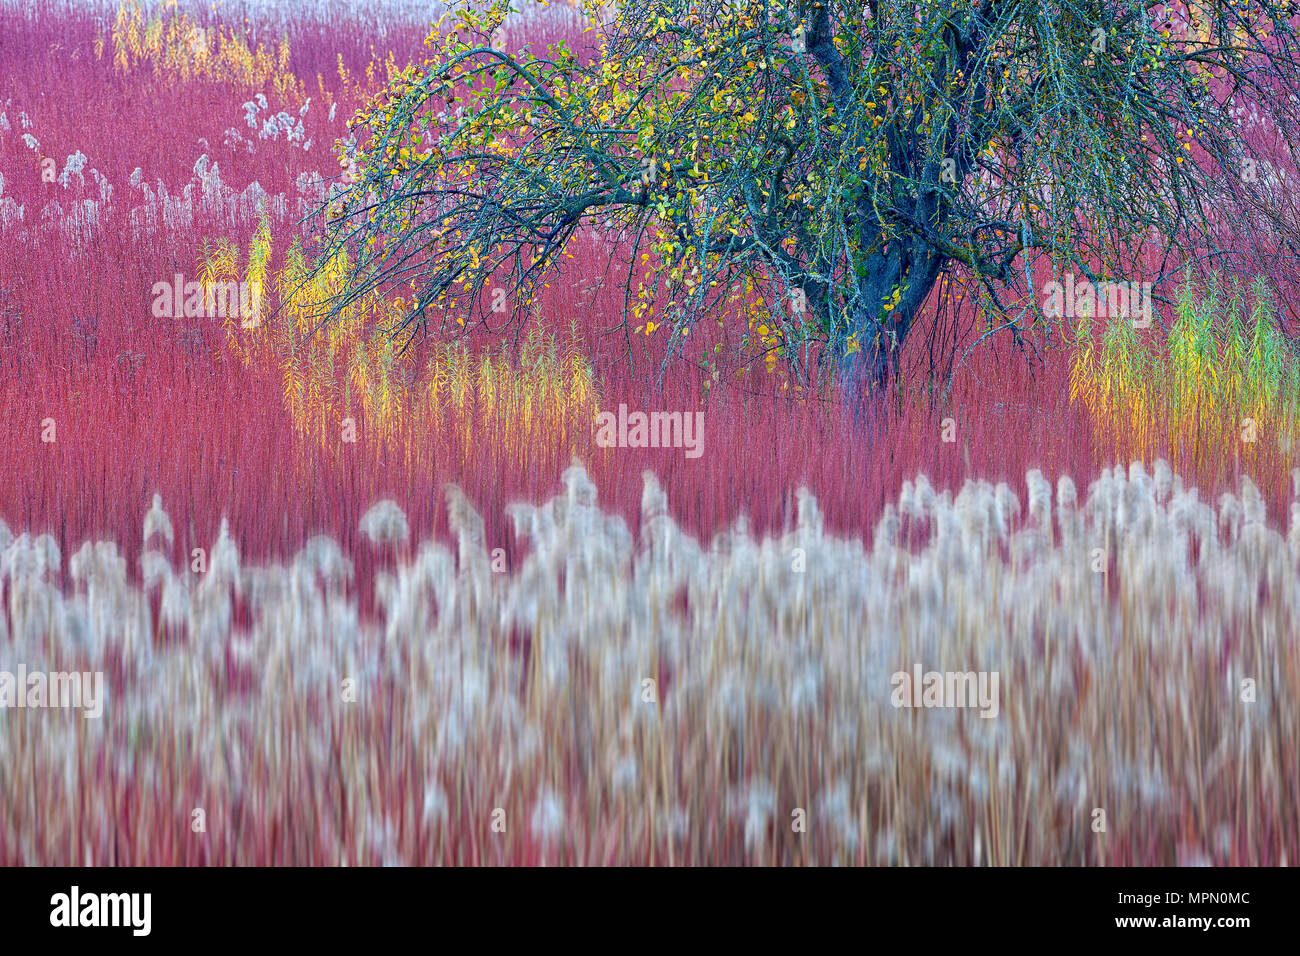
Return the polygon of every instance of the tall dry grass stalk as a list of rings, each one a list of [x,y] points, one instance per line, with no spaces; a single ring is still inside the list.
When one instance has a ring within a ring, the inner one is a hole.
[[[918,477],[881,516],[871,547],[827,535],[814,496],[800,493],[797,525],[781,538],[754,539],[744,520],[706,545],[681,531],[655,478],[646,474],[639,535],[600,510],[588,475],[575,464],[552,502],[510,509],[530,554],[508,572],[485,542],[483,519],[457,488],[446,495],[454,546],[410,542],[406,518],[392,501],[372,507],[361,528],[390,569],[377,579],[378,620],[364,620],[349,586],[353,563],[330,538],[313,538],[287,564],[247,567],[225,527],[199,575],[173,563],[171,521],[156,498],[146,518],[138,585],[113,542],[88,543],[63,567],[52,538],[1,531],[0,669],[105,670],[110,688],[101,720],[62,710],[9,710],[0,717],[0,861],[7,864],[406,863],[1280,864],[1297,859],[1300,663],[1294,622],[1300,602],[1300,500],[1286,537],[1269,528],[1258,489],[1247,483],[1212,507],[1161,464],[1106,472],[1080,502],[1071,479],[1027,475],[1027,508],[1009,486],[970,482],[954,497]],[[1000,712],[990,720],[969,709],[894,709],[890,675],[919,665],[937,671],[998,671]],[[205,810],[206,831],[193,831],[194,809]]]

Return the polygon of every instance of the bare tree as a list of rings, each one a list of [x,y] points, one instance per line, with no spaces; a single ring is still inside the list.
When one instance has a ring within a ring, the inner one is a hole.
[[[618,0],[612,8],[587,7],[600,42],[590,57],[556,45],[543,54],[505,51],[499,39],[510,2],[494,0],[485,9],[457,8],[453,22],[431,37],[437,52],[426,65],[409,68],[358,119],[357,181],[329,199],[325,257],[345,256],[349,281],[334,307],[411,283],[415,291],[404,330],[425,329],[436,313],[489,322],[505,300],[512,317],[525,313],[579,231],[593,226],[627,237],[624,326],[652,320],[670,328],[676,348],[695,323],[756,302],[770,315],[772,345],[807,379],[831,371],[870,391],[884,386],[940,275],[952,271],[977,288],[990,315],[1017,340],[1043,313],[1021,307],[1040,259],[1090,278],[1124,275],[1155,239],[1171,272],[1197,259],[1225,254],[1223,216],[1257,227],[1281,250],[1295,223],[1280,211],[1273,168],[1288,164],[1296,135],[1300,65],[1292,4],[1236,0],[1196,3],[903,0]],[[1274,152],[1265,156],[1251,130],[1250,115],[1269,130]]]

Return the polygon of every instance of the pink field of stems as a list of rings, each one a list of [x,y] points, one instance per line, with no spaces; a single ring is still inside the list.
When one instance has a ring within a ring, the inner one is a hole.
[[[266,213],[278,263],[295,237],[311,240],[310,198],[340,170],[332,149],[356,106],[383,81],[366,66],[420,55],[428,24],[302,15],[258,22],[258,10],[194,13],[290,46],[289,68],[310,102],[236,84],[114,68],[111,5],[0,4],[0,530],[0,671],[26,653],[63,669],[94,665],[110,674],[104,727],[81,735],[79,715],[0,713],[0,864],[531,863],[1279,863],[1300,857],[1294,700],[1300,666],[1290,612],[1300,591],[1293,527],[1290,460],[1270,451],[1246,474],[1229,449],[1205,460],[1176,495],[1115,460],[1069,395],[1066,342],[1028,360],[998,336],[978,344],[981,318],[958,296],[944,313],[960,355],[945,401],[893,394],[867,409],[841,396],[808,396],[762,368],[731,370],[716,384],[687,360],[673,364],[659,387],[662,340],[619,331],[621,290],[592,282],[606,270],[596,240],[585,241],[543,298],[540,321],[562,335],[575,321],[605,407],[704,411],[704,450],[599,448],[591,432],[567,441],[509,441],[481,414],[459,429],[415,422],[386,437],[356,409],[357,443],[322,443],[294,429],[278,369],[234,360],[217,321],[154,318],[151,287],[179,273],[193,277],[203,241],[226,237],[245,249]],[[908,652],[1000,666],[1010,683],[1002,730],[967,714],[937,729],[879,706]],[[305,138],[228,139],[257,93],[304,124]],[[1044,512],[1034,473],[1072,478],[1082,516],[1091,482],[1101,479],[1085,530]],[[1267,674],[1273,710],[1243,731],[1224,682]],[[581,41],[568,7],[534,8],[516,30],[530,42]],[[403,534],[390,546],[361,531],[368,508],[387,499],[400,511]],[[972,517],[1002,482],[1026,511],[997,529]],[[781,584],[792,546],[828,543],[808,581]],[[170,517],[171,539],[141,550],[141,520],[157,494]],[[655,679],[663,714],[649,719],[627,707],[643,677]],[[1077,574],[1066,565],[1123,539],[1105,575]],[[1231,572],[1269,593],[1256,614],[1217,575]],[[512,505],[548,501],[567,480],[555,528]],[[1196,506],[1239,494],[1250,514],[1237,524]],[[788,832],[792,806],[821,814],[805,847]],[[1086,809],[1108,799],[1116,809],[1105,841],[1089,831]],[[1160,554],[1160,532],[1176,528],[1191,567]],[[918,334],[903,364],[922,379],[929,359]],[[924,506],[899,501],[921,474],[934,493]],[[364,688],[350,713],[335,691],[352,674]],[[493,809],[506,806],[512,826],[501,840],[487,826]],[[186,570],[194,548],[207,550],[207,578]],[[503,578],[481,567],[495,549],[505,549]],[[723,691],[740,695],[734,713],[709,709]],[[574,541],[575,501],[594,525]],[[42,158],[52,157],[63,182],[43,182]],[[190,812],[206,807],[208,832],[192,832]],[[470,329],[471,350],[500,342]],[[1140,573],[1161,574],[1162,589],[1144,589]],[[1125,493],[1149,512],[1122,514]]]

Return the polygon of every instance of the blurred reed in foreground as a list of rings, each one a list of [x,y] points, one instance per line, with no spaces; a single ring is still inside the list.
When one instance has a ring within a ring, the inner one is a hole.
[[[871,546],[826,535],[816,499],[801,491],[796,524],[782,537],[754,540],[743,517],[710,543],[698,543],[675,524],[657,480],[646,474],[638,536],[597,506],[596,488],[577,464],[552,502],[510,508],[529,555],[511,570],[485,543],[483,519],[459,489],[446,491],[453,545],[411,541],[406,517],[392,501],[375,504],[360,525],[380,559],[377,620],[358,613],[350,559],[332,539],[315,537],[288,563],[247,567],[225,529],[194,574],[195,555],[172,555],[173,523],[156,498],[145,519],[138,584],[115,543],[86,543],[65,565],[52,538],[0,530],[0,670],[104,670],[109,688],[101,720],[61,709],[0,712],[0,864],[750,863],[755,864],[1280,864],[1296,860],[1300,723],[1294,701],[1300,675],[1294,620],[1300,605],[1300,501],[1285,537],[1269,527],[1259,490],[1247,483],[1212,507],[1160,463],[1108,471],[1080,499],[1070,478],[1028,473],[1026,507],[1007,484],[967,483],[954,498],[918,476],[880,516]],[[1000,711],[989,720],[970,709],[894,709],[891,674],[923,670],[998,672]]]

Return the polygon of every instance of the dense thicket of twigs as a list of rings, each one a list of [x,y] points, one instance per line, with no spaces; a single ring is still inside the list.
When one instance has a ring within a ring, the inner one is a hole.
[[[739,301],[761,309],[771,332],[746,339],[753,348],[776,348],[807,378],[832,357],[883,383],[941,274],[953,271],[973,286],[1016,338],[1043,316],[1021,300],[1041,259],[1092,276],[1135,276],[1139,249],[1160,251],[1156,272],[1235,251],[1280,251],[1295,222],[1278,174],[1296,140],[1300,41],[1290,4],[1233,0],[1198,3],[881,0],[869,3],[745,0],[713,5],[684,0],[623,0],[609,9],[589,9],[600,43],[583,58],[566,49],[506,51],[493,44],[509,4],[496,0],[484,10],[462,9],[432,40],[431,60],[402,74],[360,119],[357,182],[332,201],[329,252],[351,252],[351,286],[339,302],[377,288],[411,287],[410,328],[472,315],[491,322],[525,314],[577,231],[592,226],[619,237],[628,291],[624,321],[668,323],[678,344],[698,321],[724,321]]]

